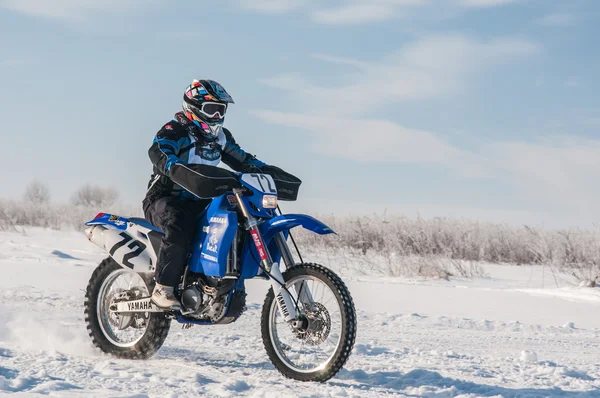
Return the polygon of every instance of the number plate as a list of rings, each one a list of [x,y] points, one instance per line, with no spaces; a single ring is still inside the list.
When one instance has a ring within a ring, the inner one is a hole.
[[[138,240],[134,240],[134,238],[126,232],[123,232],[118,235],[123,239],[115,243],[109,251],[110,256],[114,258],[118,262],[134,270],[135,265],[130,261],[135,259],[143,253],[147,246],[143,243]],[[125,245],[131,250],[125,253],[119,252],[118,254],[117,251]]]
[[[273,179],[270,175],[253,173],[251,174],[242,174],[242,181],[251,186],[258,191],[263,193],[270,194],[277,194],[275,183]]]

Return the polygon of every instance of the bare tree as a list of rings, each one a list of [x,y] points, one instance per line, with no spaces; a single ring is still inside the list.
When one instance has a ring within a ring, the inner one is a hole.
[[[72,203],[77,206],[96,207],[98,208],[111,206],[118,200],[119,195],[115,188],[111,187],[104,187],[89,185],[85,185],[76,192],[75,193],[72,198]]]
[[[50,199],[50,191],[47,185],[38,180],[33,180],[26,188],[24,195],[24,200],[36,205],[40,205],[49,203]]]

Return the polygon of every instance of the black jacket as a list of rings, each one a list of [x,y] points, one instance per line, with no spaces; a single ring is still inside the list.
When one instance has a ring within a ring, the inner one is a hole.
[[[266,165],[251,154],[244,151],[236,142],[229,130],[223,128],[219,136],[207,138],[196,125],[181,112],[175,115],[175,119],[165,124],[156,135],[148,153],[154,168],[146,198],[153,199],[164,196],[174,196],[184,199],[194,199],[218,196],[238,185],[236,176],[227,170],[217,167],[221,161],[234,170],[244,172],[259,169]]]

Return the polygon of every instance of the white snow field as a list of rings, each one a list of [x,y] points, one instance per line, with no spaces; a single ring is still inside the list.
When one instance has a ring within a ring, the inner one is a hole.
[[[345,368],[328,383],[302,383],[286,379],[277,372],[266,356],[259,333],[260,307],[268,285],[264,281],[248,282],[248,310],[237,323],[224,326],[197,326],[185,331],[174,322],[167,342],[155,357],[146,361],[118,360],[105,355],[93,347],[87,335],[83,318],[83,295],[89,276],[105,254],[86,240],[83,233],[28,229],[22,232],[0,232],[0,395],[35,396],[40,394],[64,397],[170,397],[189,396],[227,397],[389,397],[600,397],[600,289],[569,287],[564,277],[538,267],[484,266],[489,277],[475,280],[425,281],[344,276],[353,295],[358,313],[358,334],[355,349]]]

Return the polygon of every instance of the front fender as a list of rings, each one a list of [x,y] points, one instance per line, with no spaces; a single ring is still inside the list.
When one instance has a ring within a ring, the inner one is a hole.
[[[301,226],[306,229],[321,235],[336,233],[325,224],[318,220],[310,216],[302,214],[285,214],[273,218],[260,225],[260,229],[264,239],[268,242],[274,235],[280,232],[286,231],[296,227]]]

